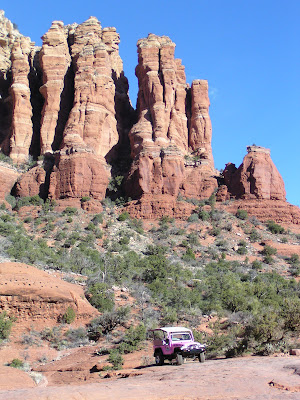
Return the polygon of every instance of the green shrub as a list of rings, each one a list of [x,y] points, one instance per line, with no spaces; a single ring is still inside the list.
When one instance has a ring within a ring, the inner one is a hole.
[[[74,207],[71,207],[69,206],[64,209],[66,210],[63,210],[62,214],[65,215],[69,216],[76,215],[78,214],[78,210]]]
[[[126,211],[124,212],[122,212],[118,217],[118,221],[124,221],[130,219],[130,216],[128,212]]]
[[[256,270],[262,269],[262,263],[258,260],[254,260],[251,265],[252,265],[252,268]]]
[[[89,231],[95,231],[96,227],[93,222],[90,222],[85,229]]]
[[[0,162],[8,163],[8,164],[12,165],[13,163],[12,159],[8,156],[6,155],[2,152],[0,152]]]
[[[81,199],[81,203],[87,202],[91,200],[91,197],[87,196],[83,196]]]
[[[198,214],[199,219],[201,219],[203,221],[208,221],[210,219],[210,215],[207,211],[203,210],[200,210]]]
[[[189,218],[186,220],[190,223],[194,223],[199,221],[199,217],[196,213],[192,213],[194,214],[191,214]]]
[[[191,248],[187,246],[185,254],[182,257],[183,260],[188,261],[195,260],[196,258],[195,254]]]
[[[249,238],[252,243],[259,241],[261,238],[259,234],[256,229],[253,228],[250,233]]]
[[[290,264],[293,265],[295,265],[299,264],[299,255],[295,253],[293,254],[292,254],[290,258],[286,261]]]
[[[276,254],[277,252],[278,251],[274,248],[268,245],[267,244],[261,252],[262,255],[267,256],[271,256]]]
[[[220,235],[221,231],[221,229],[215,226],[212,226],[214,227],[210,230],[210,234],[213,236],[217,236]]]
[[[14,368],[21,369],[24,367],[24,362],[21,360],[17,358],[14,359],[8,364],[9,366]]]
[[[130,311],[129,307],[121,307],[109,312],[105,312],[100,316],[93,320],[91,322],[88,327],[88,335],[90,339],[96,341],[104,334],[106,334],[114,330],[117,326],[122,324],[127,321]]]
[[[42,205],[44,202],[42,198],[38,195],[34,195],[36,196],[31,196],[19,198],[16,205],[17,209],[20,209],[21,207],[30,205],[37,206]]]
[[[9,194],[7,196],[6,194],[5,200],[9,203],[12,208],[13,209],[14,209],[17,203],[17,201],[15,197]]]
[[[71,329],[66,332],[65,337],[67,339],[68,343],[68,347],[77,347],[86,345],[90,342],[89,341],[86,329],[82,327],[80,327],[76,329]]]
[[[0,314],[0,341],[9,337],[11,330],[13,322],[13,319],[9,317],[5,311]]]
[[[140,349],[142,343],[146,338],[146,329],[144,325],[140,324],[135,328],[131,326],[123,338],[122,342],[119,346],[120,351],[123,353],[130,353],[132,352]]]
[[[71,324],[76,318],[76,314],[75,310],[71,307],[69,306],[66,311],[62,316],[62,322],[69,324]]]
[[[119,244],[122,245],[128,245],[130,241],[130,238],[127,236],[123,236],[125,237],[121,237],[119,241]]]
[[[109,290],[107,284],[103,283],[94,283],[88,287],[88,298],[89,302],[101,312],[106,311],[112,311],[112,310],[114,306],[114,295]]]
[[[129,220],[129,226],[137,232],[137,233],[142,234],[144,233],[143,224],[143,220],[134,218]]]
[[[248,219],[248,215],[247,211],[242,209],[238,209],[236,213],[236,217],[242,220],[246,220]]]
[[[195,245],[195,246],[199,245],[199,243],[198,236],[196,232],[191,232],[191,233],[187,235],[187,238],[190,245]]]
[[[248,253],[248,251],[246,247],[245,246],[241,246],[237,249],[237,253],[240,255],[244,255]]]
[[[283,227],[278,224],[277,224],[273,221],[271,220],[267,222],[267,227],[270,232],[274,234],[283,234],[285,231]]]
[[[122,369],[122,365],[124,364],[124,360],[118,349],[113,349],[109,351],[109,355],[108,360],[112,365],[113,366],[112,369],[117,370]]]
[[[103,215],[101,214],[97,214],[93,217],[92,221],[94,224],[95,225],[102,224],[103,222]]]

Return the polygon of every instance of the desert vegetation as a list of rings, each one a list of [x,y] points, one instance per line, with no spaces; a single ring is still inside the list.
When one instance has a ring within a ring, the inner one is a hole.
[[[68,206],[61,212],[56,211],[55,204],[36,197],[9,200],[14,210],[9,211],[4,204],[0,207],[0,259],[24,262],[45,269],[60,270],[68,281],[85,285],[85,297],[102,314],[78,329],[71,325],[76,319],[76,312],[70,306],[58,321],[59,325],[39,332],[31,331],[22,338],[24,345],[31,346],[44,342],[57,349],[87,345],[92,342],[106,343],[98,352],[107,356],[106,369],[120,369],[124,361],[123,355],[140,349],[146,339],[147,329],[163,325],[179,324],[193,327],[196,339],[208,344],[208,357],[232,357],[244,354],[271,354],[277,352],[286,352],[296,343],[300,329],[300,285],[298,279],[300,267],[299,256],[295,253],[288,257],[281,256],[270,243],[282,242],[282,235],[290,242],[299,245],[299,237],[271,221],[264,225],[241,210],[235,216],[216,208],[213,196],[205,202],[194,201],[195,209],[185,221],[177,221],[167,216],[157,221],[143,221],[131,218],[128,212],[109,199],[103,201],[103,213],[93,214]],[[1,341],[8,338],[13,320],[5,312],[0,319]],[[123,305],[118,304],[114,295],[119,292]]]

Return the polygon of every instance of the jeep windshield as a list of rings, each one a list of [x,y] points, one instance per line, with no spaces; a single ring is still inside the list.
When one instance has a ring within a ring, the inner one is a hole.
[[[191,335],[191,334],[187,332],[181,333],[177,333],[178,332],[174,333],[171,333],[171,339],[173,342],[176,341],[187,341],[192,340]]]

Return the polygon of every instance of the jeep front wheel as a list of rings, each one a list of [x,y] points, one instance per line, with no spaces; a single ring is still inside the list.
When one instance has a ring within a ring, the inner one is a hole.
[[[182,355],[181,354],[177,354],[176,359],[177,361],[177,365],[182,365],[184,363],[184,359]]]
[[[199,362],[202,363],[205,361],[205,353],[203,352],[199,354]]]
[[[155,355],[155,361],[156,365],[163,365],[164,363],[164,357],[161,351],[160,352],[156,352]]]

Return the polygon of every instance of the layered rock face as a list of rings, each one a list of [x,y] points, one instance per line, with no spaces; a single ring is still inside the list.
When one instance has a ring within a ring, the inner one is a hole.
[[[227,164],[224,173],[225,182],[231,195],[236,198],[251,199],[278,200],[285,200],[286,194],[283,180],[282,178],[270,157],[270,150],[257,146],[250,146],[247,148],[248,152],[238,170],[232,163]]]
[[[178,196],[201,199],[208,198],[221,184],[217,193],[217,201],[222,202],[232,199],[285,202],[284,182],[271,159],[269,150],[256,146],[250,146],[241,166],[237,169],[234,164],[227,164],[223,179],[215,169],[211,146],[212,128],[209,112],[208,84],[206,80],[193,80],[191,87],[186,83],[185,71],[180,60],[174,58],[175,46],[169,37],[152,35],[138,41],[138,64],[135,70],[139,86],[137,109],[133,110],[128,95],[128,82],[123,71],[123,64],[119,54],[119,35],[114,28],[102,28],[97,18],[91,17],[81,24],[64,25],[61,21],[54,21],[43,37],[43,45],[39,49],[27,38],[21,35],[11,22],[4,17],[4,13],[0,10],[0,150],[18,164],[26,162],[31,154],[36,160],[41,154],[45,159],[20,177],[15,185],[13,181],[20,175],[17,171],[9,168],[8,176],[0,176],[3,188],[0,192],[1,199],[13,188],[13,193],[19,196],[32,196],[38,194],[43,198],[62,200],[60,205],[73,204],[79,207],[81,197],[90,197],[90,201],[84,204],[89,211],[101,208],[99,201],[105,198],[110,176],[123,175],[125,193],[134,200],[128,207],[132,215],[139,217],[154,218],[166,214],[184,219],[191,211],[187,203],[178,201]]]
[[[116,155],[115,147],[121,139],[122,133],[122,123],[118,125],[115,98],[117,89],[127,93],[128,87],[126,78],[122,81],[121,77],[123,68],[121,59],[118,53],[119,36],[114,28],[106,28],[102,30],[99,22],[96,18],[92,17],[74,29],[73,36],[73,43],[71,47],[71,52],[75,74],[74,87],[74,103],[63,133],[60,155],[56,157],[55,167],[51,175],[49,192],[50,197],[59,198],[90,196],[100,200],[104,198],[108,183],[110,174],[106,161],[112,161]],[[119,81],[116,89],[115,81]],[[129,104],[128,94],[127,99]]]
[[[97,18],[91,17],[83,23],[66,26],[60,21],[54,21],[49,30],[42,38],[43,44],[41,49],[35,48],[32,42],[18,33],[2,13],[0,17],[0,38],[3,30],[1,43],[0,60],[1,77],[0,88],[7,91],[5,104],[0,98],[0,116],[1,120],[0,135],[2,151],[10,156],[18,164],[26,162],[30,154],[46,156],[43,173],[41,165],[24,174],[16,186],[16,193],[20,196],[38,194],[59,199],[90,196],[98,200],[104,198],[110,175],[110,168],[107,162],[112,162],[118,155],[117,150],[126,144],[126,137],[132,125],[131,121],[133,112],[128,95],[128,82],[123,72],[123,64],[118,51],[120,40],[115,28],[102,28]]]
[[[174,58],[175,44],[166,36],[161,37],[151,34],[146,39],[138,40],[138,65],[136,69],[139,85],[139,89],[137,105],[138,120],[129,133],[133,163],[127,182],[126,187],[128,194],[133,197],[167,194],[176,197],[181,192],[188,197],[204,198],[211,194],[216,186],[216,181],[213,177],[214,173],[214,168],[211,147],[211,124],[208,112],[209,103],[207,82],[202,80],[194,81],[191,90],[186,82],[184,68],[179,60]]]
[[[11,68],[12,64],[11,55],[15,40],[21,41],[22,36],[9,20],[4,15],[4,11],[0,10],[0,148],[7,156],[10,151],[10,141],[12,110],[12,103],[9,88],[12,82],[12,72]]]

